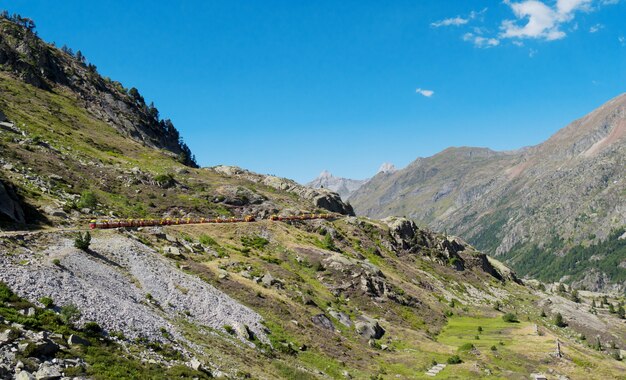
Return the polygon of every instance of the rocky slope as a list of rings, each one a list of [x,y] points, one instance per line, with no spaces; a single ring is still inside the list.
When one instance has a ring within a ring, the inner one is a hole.
[[[36,35],[32,21],[16,16],[11,20],[0,16],[0,64],[5,72],[11,72],[25,82],[38,88],[50,91],[58,86],[67,88],[76,95],[76,99],[89,115],[109,125],[125,136],[130,137],[148,146],[163,149],[179,157],[182,162],[189,165],[195,165],[189,148],[183,143],[177,130],[169,120],[160,120],[158,111],[153,104],[147,104],[136,88],[126,89],[119,83],[98,75],[96,66],[87,62],[85,57],[79,52],[74,53],[69,49],[59,49],[42,41]]]
[[[565,254],[577,245],[597,244],[610,236],[612,231],[626,224],[626,128],[626,95],[621,95],[563,129],[542,144],[512,152],[497,152],[483,148],[451,148],[429,158],[419,158],[407,167],[389,175],[375,177],[348,198],[358,214],[373,217],[382,217],[390,215],[405,215],[423,224],[439,230],[447,230],[466,238],[479,248],[495,255],[502,255],[514,266],[539,250],[544,254],[553,256]],[[617,285],[617,290],[626,289],[623,275],[610,275],[609,280]],[[536,274],[539,267],[520,265],[523,274]],[[569,272],[550,273],[550,279],[555,281]],[[595,261],[604,262],[615,258],[598,256]]]
[[[30,378],[31,374],[96,379],[143,378],[151,379],[192,378],[270,379],[423,378],[434,362],[452,362],[437,376],[454,378],[523,377],[540,370],[572,378],[615,377],[626,370],[624,363],[618,360],[625,338],[622,320],[607,305],[617,309],[624,300],[609,297],[607,302],[574,318],[595,315],[600,322],[583,326],[588,337],[599,335],[602,351],[595,351],[577,335],[578,324],[556,328],[552,317],[560,309],[567,320],[571,309],[560,294],[521,284],[512,271],[457,237],[430,231],[403,217],[378,220],[351,216],[352,210],[335,192],[307,188],[287,179],[256,174],[237,167],[192,168],[183,164],[173,151],[133,138],[92,111],[79,89],[44,77],[47,87],[12,69],[0,71],[0,108],[7,119],[0,129],[0,181],[3,185],[0,232],[0,377]],[[92,231],[90,246],[78,248],[90,219],[220,217],[255,215],[259,221]],[[332,219],[281,222],[264,219],[270,214],[332,213]],[[556,338],[563,342],[564,358],[551,357]],[[514,324],[501,318],[510,312],[521,320]],[[558,300],[547,306],[538,303],[549,296]],[[26,29],[20,36],[33,39]],[[536,322],[542,335],[532,331]]]

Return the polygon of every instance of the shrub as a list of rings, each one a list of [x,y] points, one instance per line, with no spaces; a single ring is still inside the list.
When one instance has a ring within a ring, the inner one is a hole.
[[[0,282],[0,302],[13,302],[18,300],[17,296],[16,296],[8,286],[2,282]]]
[[[265,248],[270,242],[266,239],[259,236],[255,236],[251,237],[249,236],[245,236],[240,239],[245,248],[246,247],[253,248],[261,250]]]
[[[452,355],[447,359],[447,363],[452,365],[457,364],[463,363],[462,362],[461,358],[457,355]]]
[[[49,297],[43,297],[39,299],[39,302],[43,304],[45,308],[49,308],[53,307],[54,304],[52,299]]]
[[[337,249],[334,243],[334,241],[330,233],[326,232],[324,239],[322,242],[322,248],[332,251],[336,251]]]
[[[201,234],[203,235],[200,235],[199,240],[200,244],[204,245],[205,246],[218,246],[218,244],[214,239],[209,236],[205,234]]]
[[[492,350],[490,351],[497,351],[497,347],[494,345],[492,345],[490,349]]]
[[[99,324],[95,322],[87,322],[83,327],[83,331],[89,335],[92,336],[96,336],[102,333],[103,330]]]
[[[159,187],[164,188],[168,188],[174,185],[175,183],[174,177],[173,175],[168,173],[169,174],[161,174],[154,177],[154,181]]]
[[[475,347],[473,344],[468,342],[469,343],[465,343],[458,348],[458,351],[464,352],[468,352],[474,349]]]
[[[224,329],[227,333],[231,335],[235,335],[236,332],[235,331],[233,327],[229,325],[223,325]]]
[[[519,322],[518,318],[515,314],[511,313],[507,313],[502,316],[503,321],[510,323],[517,323]]]
[[[480,334],[481,332],[482,334],[483,330],[482,326],[478,326],[477,330]]]
[[[61,266],[60,259],[56,258],[54,259],[53,259],[52,263],[57,266]]]
[[[85,191],[81,193],[81,197],[77,203],[77,207],[81,209],[84,208],[88,208],[92,209],[96,207],[97,205],[97,199],[94,193],[90,191]]]
[[[83,234],[79,232],[74,241],[74,246],[79,249],[84,251],[88,251],[91,241],[91,236],[89,232],[87,231],[83,236]]]
[[[71,324],[73,323],[80,318],[81,314],[79,309],[74,305],[73,304],[69,304],[61,308],[60,312],[60,316],[62,321],[67,324]]]
[[[567,325],[567,324],[560,313],[555,314],[554,323],[557,327],[566,327]]]

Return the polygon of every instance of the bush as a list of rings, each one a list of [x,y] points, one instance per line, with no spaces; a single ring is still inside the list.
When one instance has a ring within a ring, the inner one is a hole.
[[[84,324],[83,330],[87,335],[92,336],[96,336],[101,334],[103,330],[102,329],[102,328],[98,323],[94,322],[88,322]]]
[[[43,304],[45,308],[50,308],[54,306],[53,300],[49,297],[43,297],[39,299],[39,302]]]
[[[88,251],[91,241],[91,236],[89,232],[87,231],[83,236],[83,234],[79,232],[74,241],[74,246],[79,249],[84,251]]]
[[[245,247],[254,248],[260,250],[264,249],[270,242],[266,239],[259,236],[255,236],[251,237],[247,236],[245,236],[241,238],[242,245]]]
[[[0,302],[14,302],[18,300],[17,296],[16,296],[8,286],[2,282],[0,282]]]
[[[519,322],[518,318],[515,314],[511,313],[506,313],[506,314],[502,316],[503,321],[510,323],[517,323]]]
[[[94,193],[90,191],[85,191],[81,193],[81,196],[79,200],[76,205],[79,209],[86,208],[94,209],[97,205],[97,199]]]
[[[566,327],[567,325],[567,324],[560,313],[557,313],[554,320],[554,324],[558,327]]]
[[[173,175],[171,174],[161,174],[154,177],[154,181],[159,187],[164,188],[168,188],[174,185],[175,184],[175,180]]]
[[[229,325],[223,325],[224,329],[227,333],[231,335],[235,335],[236,333],[233,327]]]
[[[490,349],[492,350],[490,351],[497,351],[497,347],[494,345],[492,345]]]
[[[60,312],[60,316],[62,321],[67,324],[71,324],[78,320],[80,318],[81,314],[80,310],[74,305],[73,304],[69,304],[61,308]]]
[[[52,263],[57,266],[61,266],[60,259],[56,258],[54,259],[53,259]]]
[[[463,352],[468,352],[474,349],[475,347],[473,344],[468,342],[469,343],[465,343],[458,348],[458,351]]]
[[[457,355],[452,355],[447,359],[447,363],[451,365],[458,364],[462,363],[462,362],[461,358]]]

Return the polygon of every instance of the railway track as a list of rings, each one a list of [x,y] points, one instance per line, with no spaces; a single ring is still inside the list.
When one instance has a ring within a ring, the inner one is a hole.
[[[242,218],[173,218],[151,219],[118,219],[98,220],[84,221],[89,224],[83,228],[77,227],[59,228],[50,228],[35,230],[5,231],[0,231],[0,238],[35,235],[40,234],[75,232],[84,232],[97,229],[132,228],[158,226],[188,225],[209,224],[236,223],[251,223],[263,221],[271,221],[275,222],[286,221],[298,221],[322,219],[328,220],[336,217],[331,214],[306,214],[295,216],[283,216],[273,215],[268,218],[257,218],[253,216],[246,216]]]

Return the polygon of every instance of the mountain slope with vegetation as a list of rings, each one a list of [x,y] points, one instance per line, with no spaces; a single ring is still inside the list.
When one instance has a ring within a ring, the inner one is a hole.
[[[561,130],[544,143],[512,152],[497,152],[484,148],[451,148],[429,158],[419,158],[407,167],[389,175],[375,177],[348,198],[358,214],[378,218],[390,215],[404,215],[434,229],[450,231],[467,239],[478,248],[494,255],[501,255],[523,275],[531,275],[544,271],[543,280],[556,281],[568,275],[590,289],[626,290],[624,276],[626,261],[618,262],[615,271],[588,271],[588,278],[580,278],[567,266],[555,268],[548,276],[542,267],[544,260],[532,260],[539,255],[546,256],[545,260],[553,261],[580,246],[598,245],[617,238],[614,232],[626,225],[626,108],[625,93]],[[609,267],[615,265],[615,257],[597,251],[593,261],[585,260],[578,266],[580,274],[585,269]]]
[[[429,231],[404,218],[371,219],[352,216],[352,208],[330,190],[306,188],[286,179],[258,174],[237,167],[196,168],[176,150],[173,137],[160,128],[148,139],[150,127],[140,123],[132,125],[142,131],[136,136],[94,111],[89,95],[67,83],[42,76],[45,86],[15,68],[16,59],[4,61],[0,75],[0,161],[0,377],[57,376],[103,379],[144,378],[330,379],[421,379],[435,363],[451,363],[436,376],[441,378],[526,377],[532,372],[548,372],[573,378],[614,377],[626,371],[620,352],[626,339],[619,309],[625,300],[581,291],[575,303],[571,290],[546,289],[540,284],[523,285],[509,268],[456,237]],[[257,222],[184,225],[86,231],[90,219],[224,217],[254,215]],[[86,69],[75,58],[37,39],[27,21],[16,17],[2,20],[2,40],[12,40],[8,46],[22,46],[19,37],[59,58],[61,72]],[[306,213],[331,213],[333,218],[282,222],[267,220],[270,215],[298,215]],[[552,356],[557,338],[562,342],[563,357]],[[555,326],[556,315],[561,315],[568,327]]]

